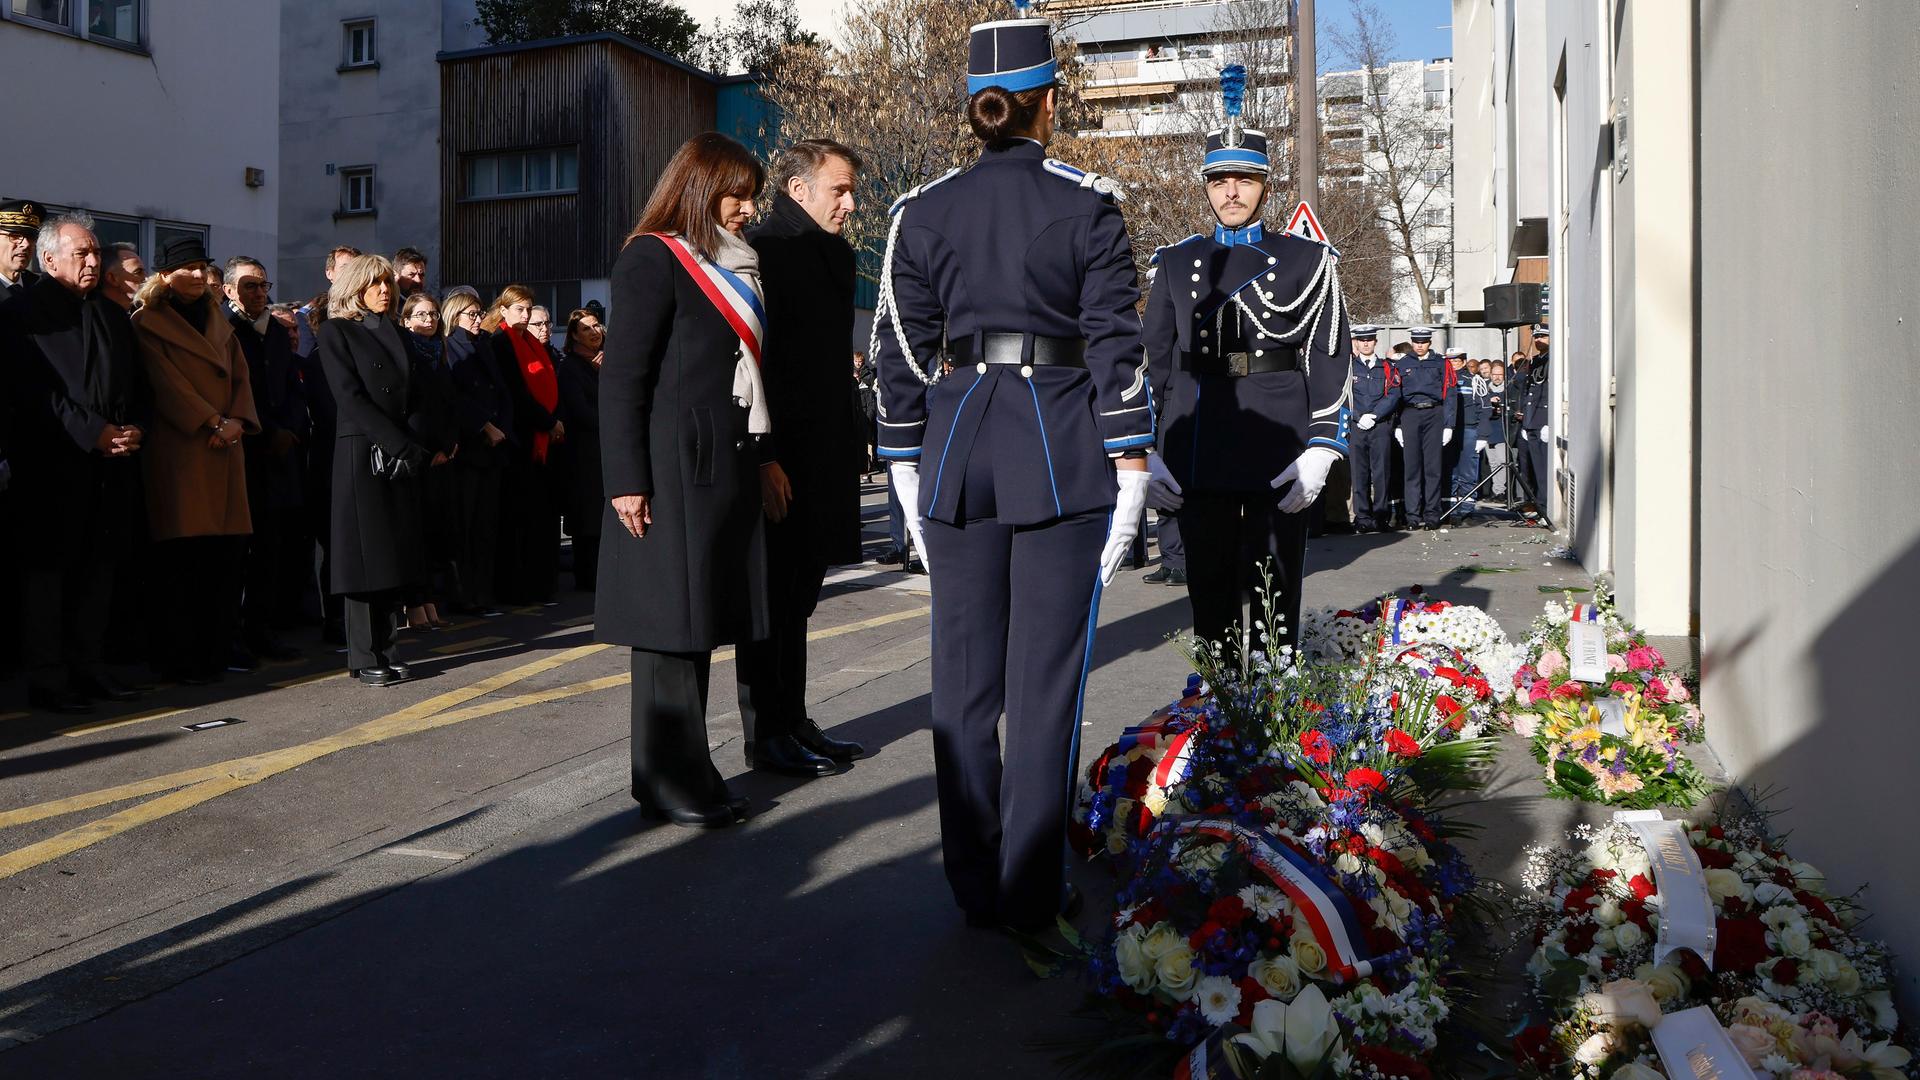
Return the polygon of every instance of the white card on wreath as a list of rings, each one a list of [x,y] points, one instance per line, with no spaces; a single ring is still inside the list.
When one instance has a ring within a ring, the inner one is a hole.
[[[1624,699],[1613,696],[1604,696],[1594,699],[1592,704],[1599,714],[1599,728],[1602,734],[1626,739],[1629,734],[1626,727],[1626,703]]]
[[[1661,904],[1660,921],[1652,959],[1656,966],[1677,949],[1691,949],[1711,971],[1716,947],[1716,926],[1714,910],[1701,863],[1690,842],[1685,822],[1664,819],[1658,810],[1623,810],[1614,812],[1613,821],[1629,826],[1640,840],[1648,856]]]
[[[1665,1015],[1650,1034],[1669,1078],[1697,1078],[1701,1080],[1755,1080],[1755,1075],[1708,1006],[1700,1006]]]
[[[1593,684],[1605,684],[1608,676],[1606,660],[1607,654],[1604,629],[1597,622],[1575,621],[1569,624],[1569,675],[1572,679]]]

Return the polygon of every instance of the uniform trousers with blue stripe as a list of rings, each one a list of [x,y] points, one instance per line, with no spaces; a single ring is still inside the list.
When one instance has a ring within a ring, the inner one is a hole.
[[[1063,898],[1067,815],[1077,761],[1081,713],[1099,597],[1099,559],[1109,527],[1109,511],[1074,514],[1036,524],[1006,525],[991,514],[991,467],[984,452],[968,469],[964,521],[957,525],[931,520],[924,523],[932,586],[932,721],[945,872],[959,906],[975,917],[1027,928],[1050,925]],[[997,725],[1005,712],[1006,742],[1004,757]]]

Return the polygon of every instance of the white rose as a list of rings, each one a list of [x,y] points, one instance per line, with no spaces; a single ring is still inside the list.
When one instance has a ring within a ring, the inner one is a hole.
[[[1831,989],[1838,994],[1850,997],[1858,994],[1862,986],[1862,981],[1858,970],[1843,958],[1838,972],[1830,982]]]
[[[1290,952],[1300,971],[1309,975],[1317,975],[1325,970],[1327,960],[1325,952],[1315,941],[1303,936],[1295,936],[1290,943]]]
[[[1618,903],[1609,897],[1593,910],[1593,918],[1603,927],[1612,927],[1617,926],[1626,921],[1626,916]]]
[[[1804,956],[1810,963],[1815,979],[1822,983],[1832,984],[1837,978],[1846,962],[1842,955],[1834,951],[1822,949],[1812,949]]]
[[[1676,966],[1667,964],[1658,965],[1642,964],[1636,968],[1635,977],[1646,984],[1655,999],[1663,1004],[1684,996],[1688,992],[1690,981],[1682,970]]]
[[[1882,1031],[1893,1031],[1900,1021],[1889,990],[1876,990],[1865,995],[1863,1001],[1873,1013],[1873,1021],[1876,1028]]]
[[[1610,1056],[1613,1051],[1614,1040],[1610,1032],[1602,1031],[1592,1035],[1575,1050],[1575,1058],[1583,1064],[1594,1065]]]
[[[1726,1029],[1731,1041],[1748,1065],[1757,1068],[1766,1057],[1777,1051],[1777,1043],[1773,1035],[1764,1028],[1747,1024],[1733,1024]]]
[[[1154,972],[1162,988],[1177,999],[1185,999],[1195,986],[1198,974],[1193,965],[1194,953],[1183,943],[1177,948],[1162,955],[1155,963]]]
[[[1614,1071],[1610,1076],[1610,1080],[1667,1080],[1665,1074],[1635,1061],[1627,1064]]]
[[[1262,957],[1250,964],[1248,973],[1258,984],[1272,996],[1284,1001],[1291,1001],[1301,988],[1301,979],[1299,966],[1290,956]]]
[[[1612,929],[1616,952],[1624,953],[1632,950],[1644,942],[1646,937],[1645,932],[1636,924],[1632,922],[1624,922]]]
[[[1811,940],[1805,926],[1789,926],[1773,935],[1779,949],[1784,955],[1800,959],[1807,958],[1812,950]]]
[[[1801,887],[1810,891],[1816,891],[1825,883],[1825,874],[1817,868],[1804,862],[1793,862],[1789,868],[1790,872]]]
[[[1705,870],[1705,881],[1711,897],[1717,903],[1723,903],[1730,898],[1738,898],[1744,901],[1752,900],[1752,891],[1739,874],[1734,871],[1721,868],[1710,868]]]
[[[1792,903],[1794,898],[1791,890],[1772,881],[1766,881],[1754,886],[1754,898],[1756,904],[1770,908],[1776,905]]]
[[[1334,869],[1343,875],[1355,875],[1360,873],[1364,864],[1351,852],[1339,854],[1334,863]]]
[[[1143,948],[1147,958],[1156,962],[1174,950],[1186,947],[1186,941],[1169,923],[1159,922],[1148,931],[1143,942]]]
[[[1617,979],[1605,984],[1596,992],[1585,994],[1581,1000],[1582,1007],[1593,1013],[1598,1020],[1617,1029],[1634,1026],[1649,1030],[1660,1022],[1661,1008],[1646,984],[1633,979]]]
[[[1138,993],[1147,993],[1153,985],[1153,963],[1148,957],[1143,946],[1145,932],[1136,924],[1120,934],[1116,939],[1115,954],[1118,972],[1128,987]]]

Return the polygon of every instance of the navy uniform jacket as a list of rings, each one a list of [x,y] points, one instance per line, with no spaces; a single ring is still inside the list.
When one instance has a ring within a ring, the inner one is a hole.
[[[1540,354],[1528,360],[1525,371],[1520,377],[1523,417],[1519,427],[1530,432],[1537,432],[1549,423],[1550,409],[1547,354]],[[1514,385],[1510,378],[1509,385]]]
[[[1147,307],[1144,336],[1155,398],[1161,405],[1159,452],[1183,487],[1218,491],[1262,491],[1309,446],[1319,445],[1346,455],[1349,325],[1334,276],[1335,256],[1326,246],[1286,234],[1264,234],[1229,246],[1199,234],[1156,252],[1158,271]],[[1193,364],[1213,361],[1222,353],[1296,349],[1299,357],[1295,369],[1237,376],[1192,370]],[[1313,296],[1294,304],[1312,286]]]
[[[1349,412],[1354,419],[1370,414],[1380,421],[1388,421],[1401,405],[1401,393],[1397,370],[1390,360],[1376,353],[1370,366],[1364,358],[1354,353],[1351,364],[1351,398]]]
[[[1431,402],[1441,406],[1444,427],[1457,427],[1459,389],[1456,377],[1450,365],[1437,351],[1431,350],[1423,360],[1410,351],[1402,356],[1397,363],[1404,405],[1411,407],[1423,402]]]
[[[972,167],[915,190],[895,205],[890,266],[892,312],[884,293],[876,321],[879,403],[878,454],[892,460],[919,461],[921,513],[949,524],[988,515],[1017,526],[1113,507],[1116,488],[1110,454],[1153,443],[1153,414],[1140,342],[1136,272],[1122,215],[1099,179],[1046,158],[1041,143],[1022,139],[1002,148],[987,148]],[[937,374],[944,331],[947,342],[986,332],[1017,332],[1085,341],[1085,367],[1035,365],[1029,378],[1013,365],[961,366],[929,385],[921,376]],[[963,481],[971,459],[991,454],[993,508],[963,507]]]

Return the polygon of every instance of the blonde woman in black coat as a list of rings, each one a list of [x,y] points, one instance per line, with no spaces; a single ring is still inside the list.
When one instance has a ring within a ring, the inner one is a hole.
[[[392,655],[392,617],[405,590],[418,587],[427,576],[420,483],[428,468],[446,464],[447,456],[421,445],[415,433],[426,407],[403,332],[389,315],[395,286],[395,270],[383,257],[355,256],[336,275],[328,297],[328,318],[316,331],[316,351],[338,409],[333,486],[331,591],[344,596],[349,650],[348,667],[363,684],[384,687],[410,678],[410,671]],[[382,473],[375,473],[375,450],[381,452]]]
[[[757,432],[765,432],[764,391],[758,384],[758,341],[749,346],[703,290],[695,272],[712,287],[757,290],[757,259],[740,236],[763,180],[762,168],[742,146],[720,135],[706,132],[685,143],[669,163],[612,271],[612,322],[600,374],[600,429],[605,490],[611,498],[603,529],[597,597],[597,639],[632,647],[632,792],[646,814],[689,827],[724,827],[745,815],[746,800],[732,796],[709,756],[705,717],[712,650],[720,645],[763,639],[769,631]]]

